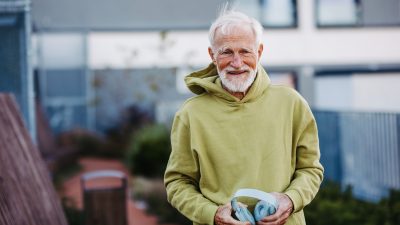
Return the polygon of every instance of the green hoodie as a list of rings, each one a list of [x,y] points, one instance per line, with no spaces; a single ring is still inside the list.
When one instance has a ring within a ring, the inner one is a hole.
[[[173,125],[171,135],[172,150],[164,178],[169,202],[183,214],[196,224],[214,224],[214,217],[218,206],[228,203],[236,191],[242,188],[253,188],[268,192],[281,192],[287,194],[294,204],[294,212],[285,224],[305,224],[304,215],[302,209],[315,197],[323,177],[323,168],[319,161],[320,156],[316,123],[308,105],[302,97],[294,90],[287,87],[271,85],[268,76],[260,65],[256,78],[245,97],[241,100],[233,96],[223,89],[215,66],[211,63],[208,68],[191,74],[185,78],[188,87],[196,96],[187,100],[176,114]],[[252,208],[256,203],[254,199],[241,199]]]

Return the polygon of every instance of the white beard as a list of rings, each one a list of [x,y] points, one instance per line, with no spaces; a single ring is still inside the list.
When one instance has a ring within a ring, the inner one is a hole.
[[[254,70],[247,65],[243,65],[240,69],[235,69],[229,66],[221,71],[220,71],[218,67],[217,68],[220,79],[225,88],[232,92],[246,92],[255,80],[256,76],[257,66]],[[248,74],[236,75],[229,75],[228,72],[231,71],[236,71],[239,70],[245,70],[249,71]]]

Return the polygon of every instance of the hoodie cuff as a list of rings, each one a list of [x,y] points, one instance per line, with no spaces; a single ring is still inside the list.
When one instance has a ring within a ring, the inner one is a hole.
[[[294,190],[288,190],[283,194],[286,194],[291,200],[293,204],[293,213],[297,212],[301,210],[302,210],[303,206],[303,201],[301,196],[298,191]]]
[[[206,222],[206,224],[214,224],[214,220],[216,212],[217,212],[218,206],[214,205],[210,205],[205,207],[204,208],[202,213],[202,217],[205,218]]]

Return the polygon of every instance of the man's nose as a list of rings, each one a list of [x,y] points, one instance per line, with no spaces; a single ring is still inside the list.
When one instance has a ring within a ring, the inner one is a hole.
[[[231,66],[235,68],[240,68],[243,64],[242,58],[241,58],[240,54],[234,53],[233,56],[233,58],[231,62]]]

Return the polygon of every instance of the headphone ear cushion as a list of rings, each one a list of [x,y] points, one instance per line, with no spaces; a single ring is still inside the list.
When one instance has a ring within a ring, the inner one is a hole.
[[[248,221],[253,225],[257,224],[256,223],[255,220],[253,216],[250,212],[246,207],[243,207],[238,204],[237,204],[236,200],[232,200],[231,203],[233,211],[234,210],[236,218],[240,221],[244,222]]]
[[[255,221],[259,221],[263,218],[270,215],[274,214],[276,211],[276,207],[273,205],[267,202],[263,201],[259,201],[256,205],[254,211],[254,215]]]
[[[255,220],[253,216],[247,208],[239,206],[240,208],[240,210],[236,211],[235,214],[240,221],[244,222],[248,221],[253,225],[255,225]]]

